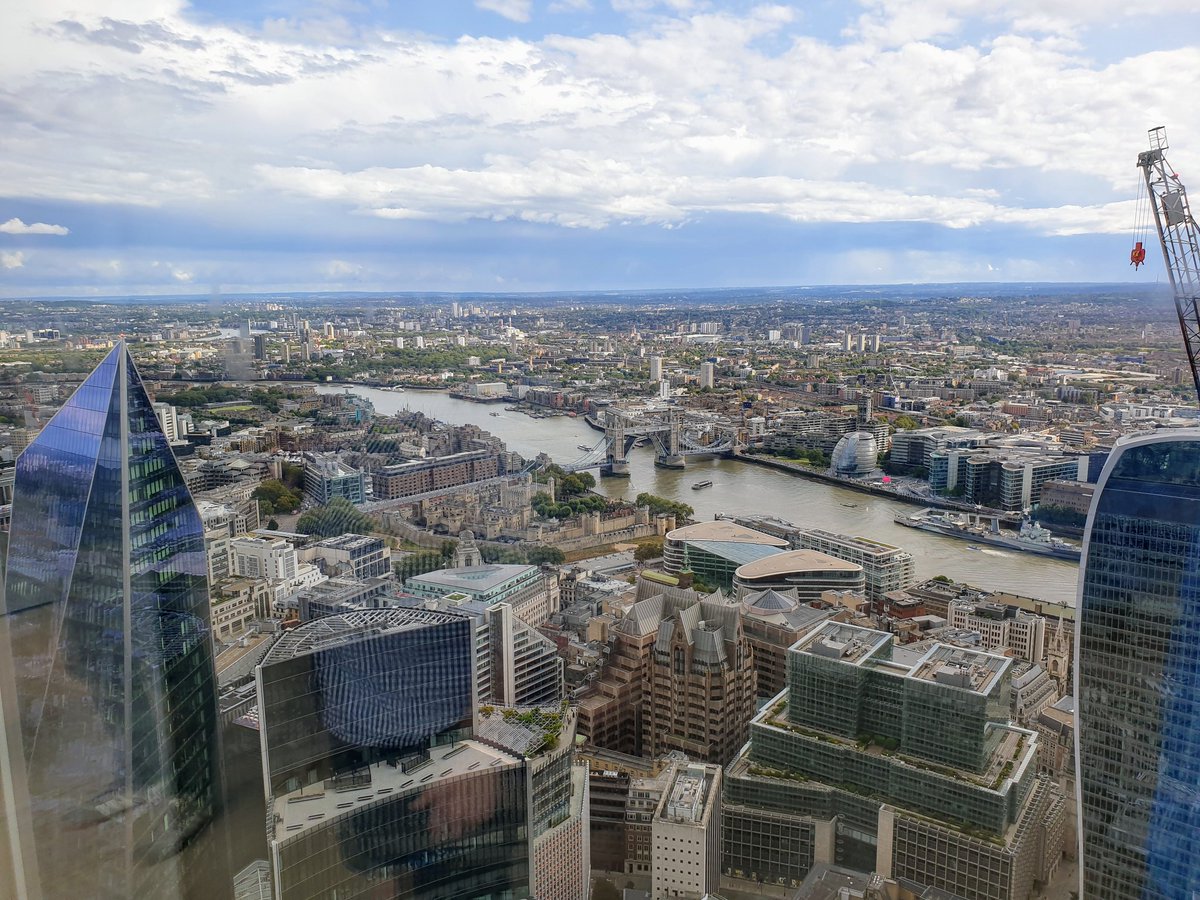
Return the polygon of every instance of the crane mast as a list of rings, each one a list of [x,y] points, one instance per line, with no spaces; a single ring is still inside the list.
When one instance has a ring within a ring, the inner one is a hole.
[[[1150,150],[1139,153],[1137,165],[1142,169],[1170,283],[1198,400],[1200,400],[1200,371],[1197,360],[1200,349],[1200,236],[1190,210],[1185,189],[1179,177],[1167,161],[1164,152],[1168,148],[1164,126],[1149,130]]]

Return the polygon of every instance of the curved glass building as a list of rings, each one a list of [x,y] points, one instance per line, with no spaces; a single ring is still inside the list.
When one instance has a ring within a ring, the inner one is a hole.
[[[18,897],[224,897],[231,889],[228,859],[214,825],[222,806],[217,703],[202,522],[125,345],[118,344],[25,450],[17,461],[4,597],[0,605],[0,697],[3,701],[0,762],[12,831]]]
[[[854,432],[845,435],[839,440],[833,451],[831,458],[831,467],[836,474],[849,477],[860,477],[870,474],[877,466],[877,445],[873,435],[866,432]]]
[[[1118,442],[1100,479],[1088,521],[1081,578],[1075,664],[1078,719],[1077,758],[1080,811],[1081,895],[1091,900],[1192,897],[1200,885],[1200,653],[1200,430],[1188,429]]]

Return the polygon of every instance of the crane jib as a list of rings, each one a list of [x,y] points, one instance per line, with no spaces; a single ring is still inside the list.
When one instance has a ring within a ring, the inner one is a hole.
[[[1196,358],[1200,353],[1200,239],[1195,220],[1191,213],[1185,188],[1177,173],[1169,166],[1164,152],[1167,148],[1165,128],[1160,126],[1149,131],[1151,149],[1138,154],[1138,165],[1143,171],[1149,202],[1159,239],[1197,396],[1200,402],[1200,371]]]

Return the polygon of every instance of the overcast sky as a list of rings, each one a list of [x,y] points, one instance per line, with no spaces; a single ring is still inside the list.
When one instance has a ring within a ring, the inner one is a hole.
[[[1162,278],[1157,246],[1140,274],[1128,267],[1138,173],[1134,163],[1150,126],[1167,124],[1171,161],[1200,200],[1200,19],[1195,0],[837,0],[777,5],[715,0],[266,0],[9,0],[0,5],[0,296],[274,290],[537,290],[950,281],[1102,281]]]

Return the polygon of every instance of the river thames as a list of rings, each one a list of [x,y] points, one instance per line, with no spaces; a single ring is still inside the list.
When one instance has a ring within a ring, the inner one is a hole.
[[[710,519],[717,513],[771,515],[800,525],[860,536],[905,548],[913,554],[919,579],[942,574],[986,589],[998,589],[1054,602],[1075,604],[1078,565],[1067,561],[993,548],[971,549],[967,542],[896,525],[894,516],[912,512],[916,507],[761,466],[728,459],[689,461],[686,470],[663,469],[653,465],[654,449],[650,445],[630,452],[630,479],[598,479],[598,490],[612,497],[632,498],[644,491],[693,505],[697,519]],[[393,414],[406,408],[452,424],[475,424],[505,441],[509,448],[528,458],[545,451],[558,463],[568,463],[584,455],[578,445],[594,446],[602,437],[579,417],[532,418],[522,413],[505,412],[500,404],[488,405],[455,399],[440,391],[395,392],[354,386],[348,390],[370,400],[379,414]],[[319,385],[321,393],[342,393],[346,386]],[[693,491],[690,485],[701,480],[712,480],[712,487]]]

